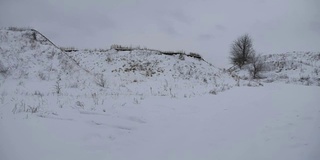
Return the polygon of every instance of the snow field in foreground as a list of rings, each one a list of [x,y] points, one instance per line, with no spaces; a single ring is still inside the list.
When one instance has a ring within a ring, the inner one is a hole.
[[[57,109],[51,114],[42,114],[23,112],[15,114],[8,114],[2,111],[0,122],[0,159],[8,160],[25,159],[23,160],[52,159],[93,159],[97,160],[108,159],[212,159],[220,160],[247,159],[269,160],[280,159],[300,160],[304,159],[313,160],[320,160],[320,101],[319,97],[320,91],[317,87],[277,84],[267,84],[262,87],[237,87],[217,95],[207,95],[200,97],[188,98],[149,97],[137,103],[129,102],[124,105],[108,107],[105,113],[101,112],[79,110],[68,108]],[[134,97],[127,96],[127,100]],[[104,105],[114,104],[111,102]]]

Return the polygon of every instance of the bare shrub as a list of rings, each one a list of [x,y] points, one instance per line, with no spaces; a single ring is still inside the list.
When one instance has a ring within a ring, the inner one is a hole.
[[[289,78],[287,74],[280,74],[279,77],[281,79],[288,79]]]
[[[188,56],[187,54],[187,56],[195,58],[199,60],[203,60],[203,59],[200,54],[192,52],[190,52]]]
[[[300,76],[300,77],[299,81],[303,82],[304,81],[309,81],[310,80],[310,76],[309,75],[307,76]]]
[[[270,83],[274,82],[274,79],[270,78],[268,78],[263,82]]]
[[[61,93],[61,84],[60,86],[61,77],[59,74],[56,82],[56,83],[54,87],[55,87],[55,90],[58,95]]]
[[[13,109],[12,110],[13,115],[14,114],[18,113],[23,112],[26,110],[26,105],[24,101],[20,101],[20,103],[16,103]]]
[[[316,73],[314,74],[319,75],[320,71],[320,69],[316,68],[315,67],[313,73]]]
[[[129,62],[129,66],[123,69],[124,72],[133,72],[140,71],[142,75],[149,77],[151,77],[155,74],[157,73],[155,72],[162,72],[161,68],[160,70],[159,68],[157,71],[154,69],[155,67],[158,63],[157,61],[153,63],[150,62],[142,63],[139,61],[132,61],[134,62]]]
[[[59,94],[61,93],[61,87],[59,81],[57,81],[55,87],[56,93]]]
[[[26,112],[29,112],[34,113],[38,112],[39,106],[40,108],[40,104],[37,106],[28,106],[28,109],[27,107]]]
[[[210,90],[209,93],[215,95],[217,94],[216,90],[214,89],[212,90]]]
[[[99,100],[96,93],[92,93],[91,95],[93,99],[95,105],[98,105]]]
[[[171,56],[176,55],[186,55],[185,52],[186,51],[181,50],[179,51],[160,51],[160,54],[169,55]]]
[[[140,49],[140,47],[133,48],[132,46],[128,47],[130,46],[125,46],[113,44],[113,45],[110,46],[110,49],[115,49],[117,51],[131,51],[135,49]]]
[[[65,52],[75,52],[79,50],[74,47],[60,47],[61,50]]]
[[[205,78],[203,78],[203,82],[206,83],[208,83],[208,80]]]
[[[20,103],[16,103],[13,109],[12,108],[12,113],[17,114],[15,113],[25,112],[36,113],[38,112],[40,107],[40,103],[36,106],[32,106],[28,105],[26,108],[26,103],[24,101],[20,101]]]
[[[30,28],[28,27],[8,27],[8,30],[13,31],[23,31],[30,30]]]
[[[251,74],[254,79],[259,78],[261,78],[260,74],[264,69],[264,65],[261,59],[261,57],[259,54],[258,56],[254,54],[252,54],[252,56],[250,60],[250,62],[252,66],[253,67],[249,69],[250,74]]]
[[[100,48],[99,50],[98,48],[99,52],[107,52],[108,50],[109,49],[104,49]]]
[[[35,91],[33,94],[33,95],[43,97],[45,95],[39,91]]]
[[[41,73],[39,70],[38,75],[41,80],[47,80],[47,76],[42,72]]]
[[[83,110],[84,108],[84,103],[79,101],[76,101],[76,106],[81,107]]]
[[[99,86],[104,88],[106,84],[106,81],[103,74],[95,74],[94,79],[95,77],[95,83]]]
[[[134,98],[133,101],[134,104],[140,104],[139,100],[136,98]]]
[[[184,54],[179,54],[179,59],[181,60],[185,60]]]
[[[55,57],[55,52],[54,51],[50,51],[47,56],[48,59],[53,59],[54,55]]]
[[[3,74],[1,75],[6,76],[8,74],[9,68],[10,67],[6,67],[2,62],[1,60],[0,63],[0,74]]]
[[[151,77],[155,74],[157,73],[151,68],[148,68],[146,71],[145,77],[146,76]]]
[[[108,63],[112,62],[112,59],[109,55],[106,60]]]

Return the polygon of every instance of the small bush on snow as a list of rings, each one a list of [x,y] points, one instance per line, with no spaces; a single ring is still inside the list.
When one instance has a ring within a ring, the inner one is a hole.
[[[33,106],[27,105],[26,104],[24,101],[20,101],[20,103],[16,103],[14,108],[12,109],[12,113],[16,114],[17,113],[24,112],[37,113],[39,111],[40,105],[39,103],[37,106]]]
[[[135,49],[140,49],[140,47],[135,47],[135,48],[131,46],[125,46],[113,44],[113,45],[110,46],[110,49],[113,49],[117,51],[133,51]]]
[[[56,82],[56,83],[54,87],[55,87],[55,90],[58,95],[61,93],[61,84],[60,86],[61,77],[59,74]]]
[[[65,52],[75,52],[79,50],[74,47],[60,47],[61,50]]]
[[[108,56],[106,60],[108,63],[112,62],[112,58]]]
[[[42,80],[46,80],[47,78],[47,77],[44,73],[39,71],[38,74],[39,78]]]
[[[13,31],[23,31],[30,30],[30,27],[8,27],[8,30]]]
[[[257,56],[255,53],[252,53],[250,60],[251,64],[251,69],[250,67],[249,72],[253,79],[260,78],[260,72],[261,74],[262,70],[263,72],[265,67],[263,63],[260,55]]]
[[[95,83],[99,86],[104,88],[106,84],[106,80],[104,79],[104,75],[102,74],[95,74],[94,78],[95,76]]]
[[[84,108],[84,103],[79,101],[76,101],[76,106],[81,107],[83,110]]]
[[[29,112],[34,113],[38,112],[39,106],[35,106],[35,107],[28,106],[28,109],[27,107],[26,112]]]
[[[274,79],[270,78],[269,78],[265,80],[266,83],[270,83],[274,82]]]
[[[2,62],[0,60],[0,74],[3,74],[1,75],[6,76],[8,74],[9,68],[4,66]]]
[[[313,72],[317,75],[319,75],[320,71],[320,69],[316,68],[315,68]]]
[[[192,52],[191,51],[189,55],[187,55],[187,56],[195,58],[199,60],[202,60],[203,59],[200,54]]]
[[[279,77],[281,79],[288,79],[289,78],[287,74],[280,74]]]
[[[179,59],[181,60],[185,60],[184,54],[179,54]]]
[[[181,51],[175,51],[177,52],[173,51],[161,51],[161,54],[173,56],[174,55],[185,55],[185,53],[182,49]]]
[[[216,90],[214,89],[212,90],[210,90],[209,93],[215,95],[217,94]]]

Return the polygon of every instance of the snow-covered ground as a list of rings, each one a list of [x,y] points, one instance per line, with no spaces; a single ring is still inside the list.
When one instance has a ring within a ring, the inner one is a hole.
[[[85,112],[61,109],[50,115],[42,116],[38,114],[24,113],[16,115],[2,115],[0,122],[0,159],[9,160],[23,159],[27,160],[46,159],[50,160],[59,159],[93,159],[97,160],[108,159],[213,159],[220,160],[249,159],[272,160],[276,159],[305,160],[320,160],[320,109],[319,88],[304,86],[276,84],[268,84],[263,87],[238,87],[215,96],[209,95],[192,98],[153,97],[146,99],[139,104],[129,103],[125,105],[110,107],[106,113],[94,112]]]
[[[246,71],[232,71],[218,68],[202,59],[191,57],[184,54],[168,55],[156,50],[144,49],[135,49],[131,51],[101,50],[76,50],[69,52],[60,49],[43,35],[35,30],[11,28],[12,29],[0,29],[0,160],[74,159],[226,159],[299,159],[320,160],[320,96],[320,53],[292,53],[264,56],[264,62],[269,66],[262,74],[265,78],[257,80],[250,79]]]

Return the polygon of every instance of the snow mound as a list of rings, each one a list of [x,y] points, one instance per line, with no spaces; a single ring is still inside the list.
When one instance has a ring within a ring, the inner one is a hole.
[[[265,75],[267,78],[264,82],[283,81],[289,83],[297,84],[308,85],[320,86],[320,52],[287,52],[289,53],[278,54],[266,55],[262,56],[264,63],[266,67]]]
[[[260,57],[264,67],[260,74],[260,79],[257,80],[262,83],[266,83],[279,82],[291,84],[297,84],[311,86],[320,86],[320,52],[286,52],[288,53],[264,55]],[[237,68],[233,67],[229,69],[229,71],[239,76],[240,79],[249,79],[252,77],[249,71],[252,64],[249,64],[244,66],[241,70]]]
[[[103,52],[86,50],[66,53],[74,60],[83,68],[84,68],[89,72],[94,74],[98,82],[104,81],[105,92],[111,93],[140,95],[141,94],[156,96],[187,97],[206,94],[210,92],[213,93],[217,93],[231,88],[236,85],[245,85],[249,83],[248,81],[241,81],[234,78],[224,70],[217,68],[203,60],[185,55],[166,55],[159,51],[138,49],[130,51],[119,51],[112,49]]]

